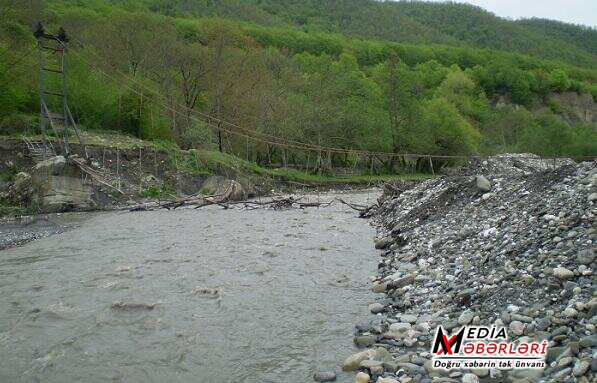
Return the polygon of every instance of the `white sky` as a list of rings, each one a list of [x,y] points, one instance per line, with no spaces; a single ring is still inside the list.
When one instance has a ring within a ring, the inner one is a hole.
[[[457,0],[457,2],[463,2],[479,6],[499,16],[514,19],[536,17],[557,20],[571,23],[597,27],[597,0]]]

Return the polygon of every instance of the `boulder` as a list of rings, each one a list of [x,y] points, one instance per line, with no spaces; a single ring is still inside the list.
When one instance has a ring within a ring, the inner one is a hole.
[[[336,374],[332,371],[319,371],[314,373],[313,378],[315,381],[320,382],[326,382],[335,381],[336,379]]]
[[[392,332],[408,332],[411,328],[411,324],[407,322],[397,322],[399,323],[394,323],[390,325],[389,330]]]
[[[359,365],[360,365],[361,368],[372,369],[374,369],[382,366],[382,362],[379,361],[366,359],[366,360],[361,361]]]
[[[241,201],[247,199],[247,193],[243,186],[239,182],[220,176],[211,176],[202,184],[201,191],[204,193],[212,196],[219,201]]]
[[[481,378],[488,376],[490,372],[489,373],[489,369],[483,368],[475,368],[471,369],[471,371],[472,373]]]
[[[378,237],[374,239],[375,248],[378,249],[385,249],[389,247],[393,242],[392,238],[388,237]]]
[[[416,323],[418,317],[417,315],[407,314],[402,314],[401,316],[400,314],[400,319],[402,322],[406,322],[412,324]]]
[[[49,175],[58,176],[62,174],[67,162],[64,156],[54,156],[38,163],[33,167],[33,172],[36,174],[42,174]]]
[[[597,334],[592,334],[594,335],[589,335],[581,338],[579,343],[580,347],[585,348],[592,348],[596,346],[597,346]]]
[[[512,321],[509,325],[509,331],[514,335],[519,336],[523,334],[524,332],[525,327],[524,323],[523,323],[519,321]]]
[[[387,288],[387,283],[374,282],[372,286],[372,291],[375,293],[382,293],[386,292]]]
[[[462,383],[479,383],[479,379],[476,375],[471,373],[467,373],[462,376]]]
[[[373,335],[359,335],[361,336],[356,336],[353,340],[354,344],[358,347],[369,347],[373,345],[377,341],[377,337]]]
[[[578,360],[575,364],[572,371],[574,376],[577,377],[584,375],[588,370],[589,369],[591,364],[590,364],[589,360]]]
[[[376,355],[376,351],[372,349],[367,349],[369,350],[362,351],[349,356],[344,361],[341,368],[345,371],[352,371],[357,370],[360,366],[360,364],[363,360],[374,359]]]
[[[355,383],[368,383],[370,379],[370,376],[367,374],[363,372],[359,372],[355,377]]]
[[[374,314],[381,313],[384,309],[385,308],[383,304],[376,302],[371,304],[368,307],[371,312],[372,313]]]
[[[375,352],[374,359],[379,361],[386,362],[391,362],[393,359],[392,355],[386,350],[388,349],[381,347],[379,347],[374,350]]]
[[[476,175],[476,185],[479,191],[486,193],[490,191],[491,191],[491,187],[492,187],[490,182],[487,178],[482,175],[478,175],[477,177]]]
[[[461,314],[458,319],[458,324],[461,325],[467,325],[473,320],[474,314],[472,311],[468,310],[467,310],[462,313]]]
[[[553,272],[554,276],[560,279],[566,279],[574,277],[574,273],[570,270],[563,267],[557,267],[553,269]]]
[[[32,170],[32,201],[38,205],[44,212],[59,212],[77,210],[89,210],[95,208],[96,205],[92,198],[93,194],[92,185],[85,182],[80,169],[75,163],[67,161],[63,156],[55,156],[39,163],[34,166]]]
[[[381,377],[379,377],[376,383],[399,383],[398,380],[392,378],[386,377],[387,378]]]
[[[412,284],[415,280],[415,275],[411,274],[400,278],[398,278],[389,283],[390,286],[395,289],[404,287]]]

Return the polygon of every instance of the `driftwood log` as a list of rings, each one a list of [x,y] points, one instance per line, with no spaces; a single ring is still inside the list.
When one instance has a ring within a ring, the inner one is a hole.
[[[303,202],[303,197],[297,198],[293,196],[285,197],[271,197],[265,200],[221,201],[220,195],[201,196],[195,195],[180,200],[159,202],[148,204],[134,206],[129,208],[130,211],[143,211],[161,209],[173,210],[182,207],[192,207],[196,210],[206,206],[217,205],[225,209],[232,208],[236,206],[247,210],[264,209],[282,210],[296,208],[300,209],[311,208],[321,208],[330,206],[336,203],[341,203],[359,212],[361,217],[367,217],[371,207],[363,205],[348,202],[341,198],[337,197],[327,201],[315,202]]]

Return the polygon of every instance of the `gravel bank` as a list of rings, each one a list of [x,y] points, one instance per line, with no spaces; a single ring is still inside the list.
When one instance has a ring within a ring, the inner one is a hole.
[[[77,226],[95,214],[93,213],[74,212],[76,213],[67,213],[47,214],[31,216],[25,216],[17,218],[5,218],[0,220],[0,251],[9,248],[23,245],[31,241],[53,235],[62,233]]]
[[[372,289],[381,296],[369,309],[377,315],[371,322],[357,325],[355,343],[367,349],[360,357],[351,356],[345,363],[345,368],[361,370],[373,382],[595,382],[597,367],[597,296],[594,272],[597,225],[597,166],[596,162],[576,164],[564,161],[555,164],[521,156],[512,155],[469,165],[451,175],[414,184],[398,184],[388,186],[375,211],[374,220],[378,227],[377,248],[383,250]],[[509,340],[548,340],[547,367],[543,370],[434,370],[431,366],[431,343],[438,324],[449,331],[470,324],[506,326]],[[367,382],[361,373],[356,380]]]

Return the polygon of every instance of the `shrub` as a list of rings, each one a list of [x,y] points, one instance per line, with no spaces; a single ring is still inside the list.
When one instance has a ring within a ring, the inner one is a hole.
[[[39,118],[24,114],[18,113],[14,113],[0,120],[0,135],[29,135],[36,134],[40,132],[39,125]]]

